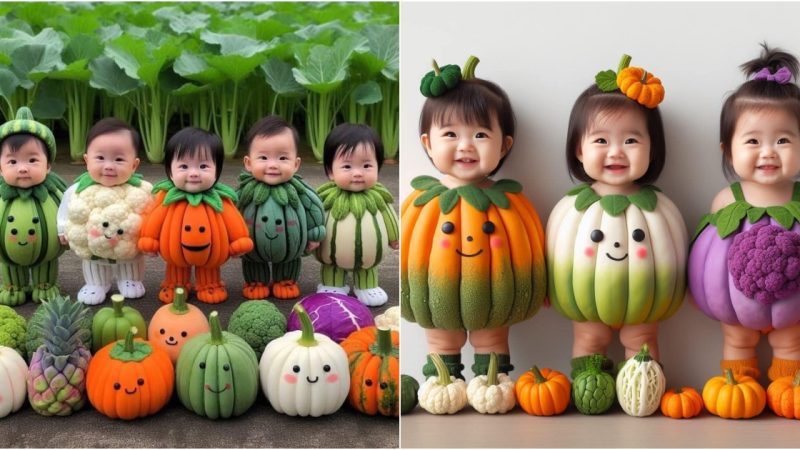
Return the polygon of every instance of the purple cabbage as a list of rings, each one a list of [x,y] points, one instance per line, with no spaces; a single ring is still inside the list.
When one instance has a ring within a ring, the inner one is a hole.
[[[300,302],[307,312],[314,327],[315,332],[326,335],[339,344],[342,341],[353,332],[365,327],[374,325],[374,320],[369,309],[357,299],[349,296],[332,293],[316,293],[303,298]],[[291,312],[288,319],[287,332],[301,329],[300,321],[296,313]]]

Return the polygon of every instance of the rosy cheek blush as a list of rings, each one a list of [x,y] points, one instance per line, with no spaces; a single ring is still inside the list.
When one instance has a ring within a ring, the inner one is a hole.
[[[584,251],[585,256],[589,257],[590,258],[594,257],[595,253],[595,251],[593,247],[586,247]]]
[[[292,374],[285,374],[284,377],[284,379],[287,383],[292,384],[296,384],[298,380],[296,376]]]
[[[644,259],[647,257],[648,253],[647,249],[643,247],[641,247],[637,249],[637,255],[640,259]]]
[[[442,239],[440,243],[441,247],[445,249],[447,249],[451,247],[451,245],[449,239]]]
[[[496,237],[497,238],[492,238],[490,241],[490,246],[495,249],[502,248],[503,246],[503,242],[502,238]]]
[[[331,374],[326,377],[326,382],[329,383],[335,383],[337,382],[339,378],[337,374]]]
[[[90,230],[90,236],[95,237],[99,237],[101,234],[101,232],[97,229],[94,229]]]

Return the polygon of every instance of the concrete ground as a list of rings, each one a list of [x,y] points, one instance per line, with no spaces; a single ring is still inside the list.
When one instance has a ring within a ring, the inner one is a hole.
[[[399,422],[397,418],[372,417],[357,412],[346,403],[337,413],[319,418],[292,417],[276,413],[263,395],[259,394],[257,401],[248,412],[237,418],[215,421],[203,418],[183,407],[176,395],[164,409],[154,416],[129,422],[109,419],[95,411],[88,402],[85,408],[69,417],[46,417],[37,415],[27,403],[21,410],[0,420],[0,447],[50,447],[69,448],[124,447],[221,448],[238,447],[339,448],[343,447],[370,448],[399,446]],[[224,328],[233,310],[245,299],[240,295],[243,282],[240,260],[234,259],[223,266],[223,278],[228,285],[229,299],[220,305],[209,305],[190,300],[207,314],[214,310],[218,311]],[[146,297],[129,302],[148,320],[161,305],[157,295],[165,265],[160,258],[147,258],[146,263]],[[388,292],[390,300],[386,305],[372,309],[374,316],[382,313],[386,308],[399,304],[399,254],[395,250],[384,257],[380,271],[380,285]],[[61,257],[59,270],[62,293],[75,296],[83,283],[79,259],[69,250]],[[300,283],[303,296],[314,292],[319,279],[319,264],[312,256],[304,258]],[[312,156],[304,153],[300,173],[314,188],[327,180],[322,165],[315,162]],[[69,183],[84,170],[84,165],[70,164],[64,148],[52,169]],[[395,195],[395,209],[399,210],[397,165],[384,165],[379,179]],[[221,181],[235,188],[242,167],[241,158],[226,162]],[[166,177],[163,166],[142,162],[139,172],[152,184]],[[270,298],[287,317],[295,302]],[[31,301],[15,309],[29,319],[36,306]],[[110,305],[108,298],[103,305],[92,307],[95,311],[101,307]]]

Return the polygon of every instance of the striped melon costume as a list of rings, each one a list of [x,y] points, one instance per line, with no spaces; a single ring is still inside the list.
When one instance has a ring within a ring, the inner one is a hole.
[[[14,306],[25,302],[27,293],[31,293],[33,301],[49,300],[60,295],[57,283],[58,273],[58,257],[66,250],[59,242],[56,222],[57,210],[66,187],[65,182],[54,173],[49,173],[41,184],[28,188],[24,188],[8,185],[0,178],[0,258],[0,278],[2,282],[0,289],[0,304]],[[41,139],[49,149],[50,154],[49,163],[55,158],[56,147],[54,138],[50,130],[42,124],[35,121],[29,109],[24,107],[17,112],[16,119],[0,126],[0,141],[14,134],[31,134]]]
[[[324,237],[325,231],[323,205],[315,190],[297,175],[287,182],[276,185],[269,185],[256,179],[248,172],[240,173],[237,206],[244,218],[254,245],[253,251],[244,255],[242,261],[245,283],[243,294],[247,299],[260,299],[269,296],[271,284],[274,297],[286,299],[298,297],[300,293],[296,283],[299,277],[302,257],[309,241],[319,242]]]
[[[321,276],[323,286],[346,290],[345,276],[348,271],[353,272],[353,283],[357,296],[360,290],[379,289],[377,267],[390,242],[397,241],[399,237],[398,217],[389,204],[394,202],[390,192],[381,184],[377,183],[372,187],[360,192],[352,192],[341,189],[332,180],[320,186],[317,190],[326,212],[325,225],[325,237],[316,253],[317,259],[322,263]],[[364,299],[358,298],[364,303]]]

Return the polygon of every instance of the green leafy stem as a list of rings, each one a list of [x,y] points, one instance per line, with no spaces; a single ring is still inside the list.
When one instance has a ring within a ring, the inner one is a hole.
[[[641,186],[638,192],[630,195],[621,195],[617,194],[601,196],[594,191],[589,184],[582,184],[570,190],[566,195],[577,196],[574,207],[579,211],[583,211],[596,202],[600,200],[600,204],[604,211],[613,216],[617,216],[623,213],[631,203],[645,211],[654,211],[657,205],[657,197],[656,192],[660,191],[657,187],[650,185]]]
[[[167,205],[183,200],[187,201],[192,206],[198,206],[202,201],[221,213],[223,210],[222,198],[226,197],[236,204],[237,198],[236,192],[230,187],[224,184],[217,182],[209,189],[203,192],[193,193],[187,192],[177,188],[171,180],[165,179],[153,186],[152,192],[167,191],[162,204]]]
[[[449,213],[458,203],[459,198],[463,198],[466,202],[479,211],[484,212],[493,204],[502,209],[510,208],[510,202],[505,193],[518,193],[522,191],[522,186],[516,181],[507,179],[499,180],[489,187],[481,188],[470,184],[451,189],[441,184],[439,180],[430,176],[420,176],[413,179],[411,183],[412,188],[425,192],[414,200],[414,206],[420,206],[425,205],[436,197],[440,197],[440,208],[443,214]]]
[[[743,200],[739,200],[732,203],[712,214],[705,215],[694,232],[693,241],[709,225],[715,226],[719,235],[722,240],[736,231],[740,225],[745,216],[751,224],[758,222],[765,214],[773,219],[782,227],[787,230],[791,228],[795,221],[800,222],[800,202],[793,200],[781,206],[756,207]]]

